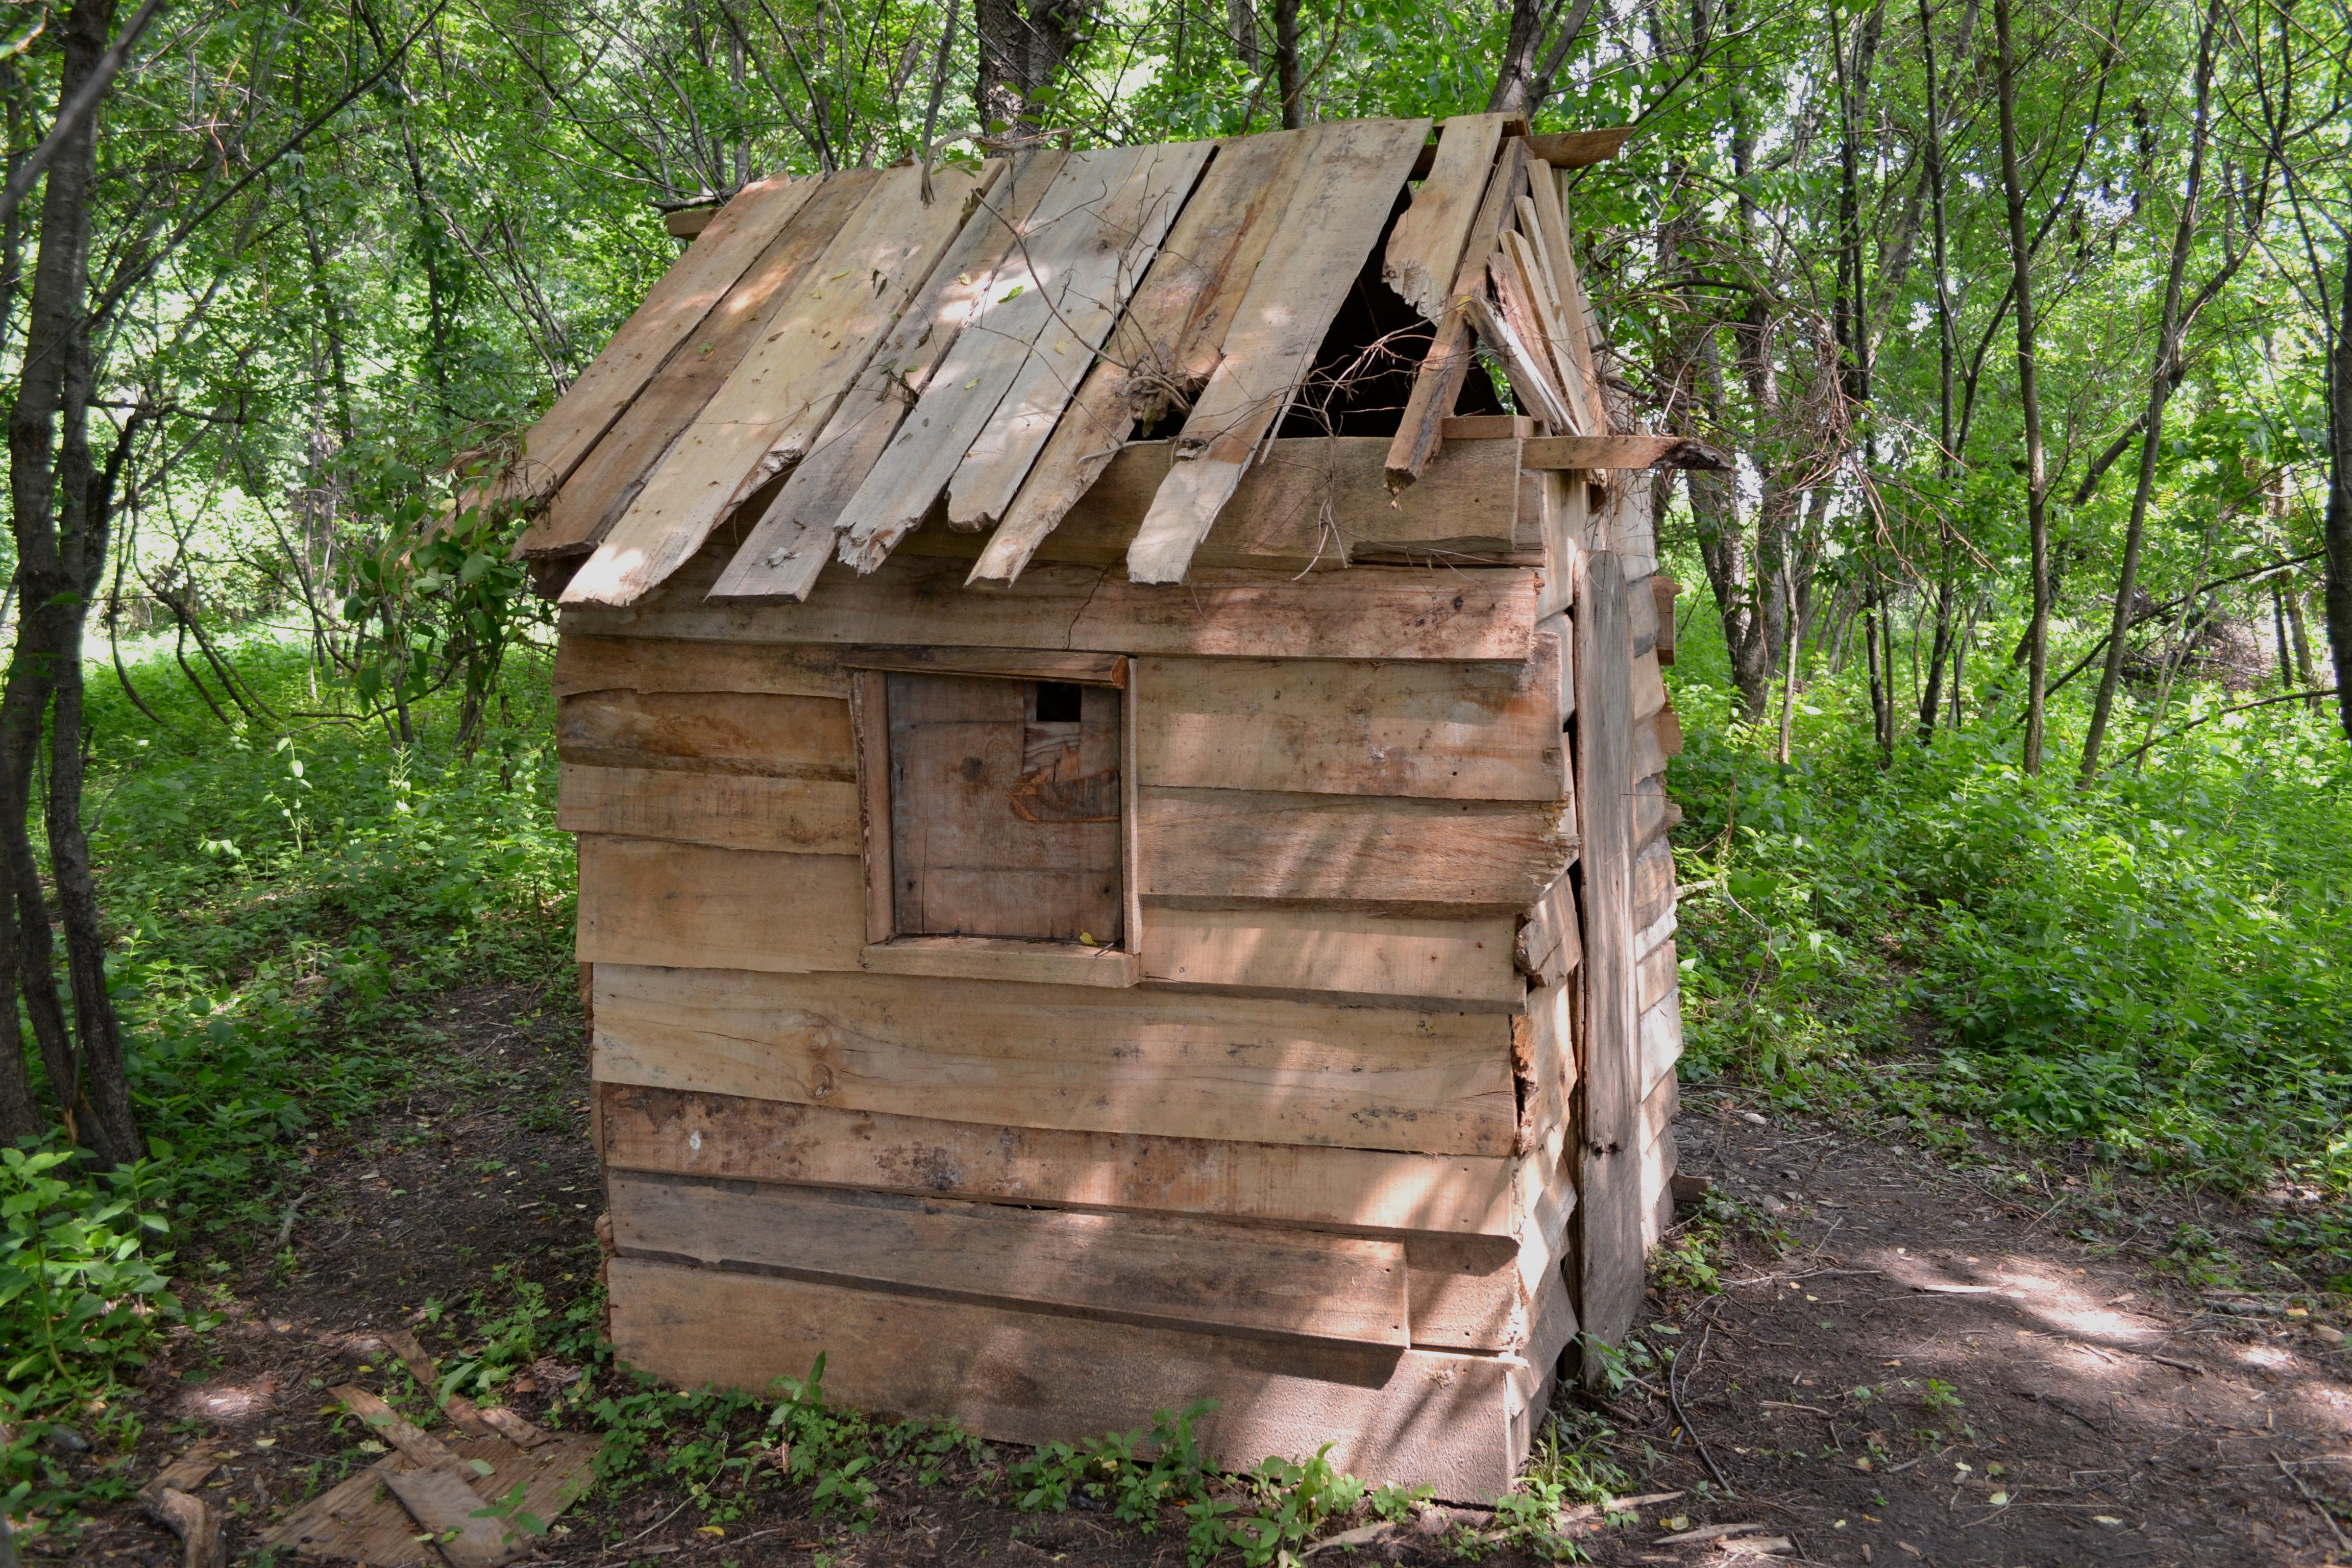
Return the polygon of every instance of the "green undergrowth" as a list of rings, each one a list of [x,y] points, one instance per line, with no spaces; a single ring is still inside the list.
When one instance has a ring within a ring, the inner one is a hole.
[[[486,736],[470,757],[453,745],[454,702],[436,698],[417,705],[414,742],[397,745],[380,723],[336,715],[337,694],[314,688],[303,648],[249,639],[230,656],[252,714],[229,702],[215,679],[200,693],[167,650],[126,664],[130,689],[109,665],[91,669],[88,823],[110,948],[110,986],[123,1016],[131,1082],[152,1157],[123,1173],[92,1173],[59,1138],[0,1157],[0,1347],[4,1347],[0,1497],[10,1513],[68,1508],[108,1496],[108,1482],[72,1482],[38,1446],[62,1426],[105,1447],[135,1440],[135,1423],[110,1394],[160,1329],[180,1322],[205,1333],[217,1320],[170,1279],[199,1256],[239,1258],[262,1246],[303,1184],[307,1152],[425,1083],[467,1072],[426,1026],[425,1001],[445,987],[501,982],[547,988],[549,1006],[576,1006],[566,984],[573,881],[569,841],[554,829],[552,718],[543,664],[518,655]]]
[[[1717,630],[1704,606],[1686,616],[1682,663],[1670,674],[1689,741],[1668,781],[1686,816],[1675,834],[1687,1080],[1730,1079],[1781,1103],[1864,1119],[1951,1154],[1966,1154],[1979,1131],[2108,1169],[2281,1200],[2263,1228],[2275,1258],[2307,1283],[2352,1288],[2352,753],[2328,716],[2283,703],[2205,725],[2083,790],[2073,778],[2081,716],[2069,691],[2053,711],[2049,770],[2024,776],[2009,708],[1972,709],[1968,728],[1878,755],[1860,677],[1819,678],[1802,695],[1790,764],[1775,763],[1773,729],[1734,722]],[[2210,710],[2231,700],[2207,691],[2189,700]]]

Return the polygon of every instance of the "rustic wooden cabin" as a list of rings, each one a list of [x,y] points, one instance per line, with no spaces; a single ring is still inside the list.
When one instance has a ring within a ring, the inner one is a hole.
[[[520,546],[561,606],[561,824],[579,836],[579,955],[591,992],[596,1134],[609,1199],[611,1334],[626,1359],[673,1382],[761,1387],[824,1356],[829,1397],[1024,1442],[1125,1429],[1207,1398],[1206,1448],[1234,1465],[1334,1442],[1339,1465],[1473,1500],[1507,1486],[1579,1329],[1613,1339],[1632,1322],[1646,1247],[1669,1216],[1678,1026],[1664,764],[1679,738],[1657,669],[1668,648],[1642,468],[1710,455],[1626,426],[1575,263],[1566,195],[1622,132],[1536,138],[1503,116],[1337,123],[1214,142],[1021,153],[972,168],[861,170],[750,185],[722,209],[530,437],[507,487],[542,508]]]

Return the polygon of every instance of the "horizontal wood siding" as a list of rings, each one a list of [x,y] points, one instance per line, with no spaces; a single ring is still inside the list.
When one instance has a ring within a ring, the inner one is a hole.
[[[688,972],[598,963],[593,972],[595,1079],[1010,1125],[1463,1154],[1508,1153],[1517,1115],[1507,1058],[1508,1020],[1489,1015],[1353,1007],[1137,989],[1124,991],[866,974],[783,974],[708,969]]]
[[[1139,659],[1136,668],[1141,781],[1148,785],[1507,801],[1563,799],[1557,638],[1540,638],[1525,662],[1481,664],[1289,660]]]
[[[620,835],[719,847],[829,856],[856,856],[859,851],[856,784],[847,781],[597,766],[565,762],[561,767],[557,819],[559,828],[581,835]]]
[[[772,776],[854,780],[856,773],[846,700],[728,692],[643,692],[605,689],[560,699],[558,720],[559,752],[564,761],[594,765],[677,769]]]
[[[1150,1211],[1374,1231],[1440,1233],[1507,1239],[1515,1235],[1514,1163],[1506,1157],[1436,1155],[1136,1134],[1059,1131],[882,1113],[628,1084],[603,1083],[595,1089],[602,1156],[608,1167],[750,1180],[800,1183],[1105,1209]]]
[[[1143,973],[1150,979],[1190,985],[1235,986],[1359,997],[1389,996],[1518,1009],[1525,1005],[1526,984],[1512,963],[1513,921],[1507,917],[1438,920],[1336,911],[1260,910],[1192,910],[1161,908],[1150,910],[1143,929]]]
[[[1149,1426],[1154,1411],[1216,1400],[1197,1430],[1212,1463],[1244,1468],[1269,1454],[1310,1455],[1328,1442],[1333,1466],[1359,1475],[1430,1486],[1442,1498],[1489,1499],[1508,1488],[1547,1378],[1525,1359],[1377,1347],[1304,1346],[1295,1342],[1159,1329],[615,1258],[608,1266],[614,1343],[620,1357],[674,1384],[763,1390],[778,1376],[803,1377],[822,1352],[827,1395],[845,1405],[911,1417],[945,1417],[1003,1440],[1036,1443]]]
[[[578,956],[603,974],[606,966],[661,965],[687,975],[679,984],[690,986],[695,971],[721,974],[746,970],[788,973],[858,969],[863,939],[865,892],[859,860],[853,855],[776,854],[587,834],[579,839]]]
[[[787,1278],[898,1289],[940,1298],[1040,1307],[1116,1321],[1217,1329],[1303,1340],[1409,1345],[1405,1252],[1400,1242],[1157,1216],[1052,1210],[957,1200],[614,1172],[608,1186],[615,1245],[622,1256],[686,1260]]]

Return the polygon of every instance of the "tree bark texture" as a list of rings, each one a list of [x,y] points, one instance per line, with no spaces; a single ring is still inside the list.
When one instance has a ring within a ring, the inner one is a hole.
[[[2046,467],[2035,361],[2036,323],[2031,277],[2032,247],[2026,231],[2024,185],[2020,173],[2015,103],[2016,66],[2009,0],[1995,0],[1999,139],[2011,256],[2021,411],[2024,427],[2032,607],[2027,637],[2028,700],[2022,764],[2027,774],[2038,773],[2042,765],[2045,719],[2051,596]]]
[[[2348,741],[2352,741],[2352,244],[2346,248],[2336,303],[2339,314],[2328,366],[2329,456],[2329,493],[2324,528],[2325,561],[2324,604],[2326,633],[2333,662],[2339,721]]]
[[[1084,29],[1091,13],[1084,0],[1033,0],[1024,7],[1019,0],[979,0],[974,12],[980,54],[975,99],[983,128],[1000,125],[1034,130],[1038,123],[1034,100],[1054,80],[1084,39]]]

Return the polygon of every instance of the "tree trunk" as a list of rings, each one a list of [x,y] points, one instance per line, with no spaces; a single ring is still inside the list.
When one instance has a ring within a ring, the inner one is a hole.
[[[2329,493],[2324,528],[2325,558],[2324,603],[2326,628],[2332,658],[2339,721],[2348,740],[2352,740],[2352,243],[2347,243],[2337,298],[2339,315],[2329,360],[2328,392],[2329,439]]]
[[[2082,758],[2079,783],[2086,788],[2096,776],[2099,756],[2119,685],[2137,589],[2137,578],[2162,443],[2164,413],[2175,381],[2173,366],[2180,353],[2186,268],[2196,233],[2209,129],[2215,34],[2221,18],[2221,0],[2210,0],[2200,37],[2189,166],[2170,256],[2157,349],[2142,426],[2138,468],[2116,588],[2105,663]]]
[[[0,849],[16,909],[15,968],[55,1095],[72,1137],[110,1164],[137,1159],[142,1147],[132,1120],[118,1021],[105,986],[102,941],[79,815],[81,757],[80,653],[89,604],[102,573],[112,472],[98,475],[89,458],[87,416],[95,375],[85,302],[97,115],[91,115],[61,144],[47,173],[42,223],[16,397],[9,415],[11,522],[18,554],[16,585],[24,606],[0,710]],[[79,1040],[68,1037],[53,977],[50,921],[29,837],[32,776],[47,710],[53,702],[48,839],[64,921]],[[108,46],[112,0],[78,0],[64,18],[61,104],[89,75]],[[13,1003],[0,1016],[0,1028],[14,1036]]]
[[[979,0],[974,10],[979,52],[975,99],[983,128],[1004,126],[1034,131],[1039,123],[1034,104],[1084,39],[1082,30],[1090,16],[1085,0],[1031,0],[1025,11],[1019,0]]]
[[[1299,54],[1298,0],[1275,0],[1275,34],[1277,84],[1281,96],[1281,126],[1286,130],[1300,129],[1305,122],[1303,106],[1304,82]]]
[[[2037,774],[2042,766],[2047,700],[2048,641],[2051,605],[2046,466],[2035,363],[2035,317],[2031,275],[2032,251],[2026,230],[2024,188],[2019,166],[2015,99],[2016,63],[2008,0],[1994,0],[1998,55],[1997,89],[2000,148],[2012,274],[2021,411],[2024,426],[2032,606],[2027,638],[2029,682],[2022,766],[2027,774]]]

